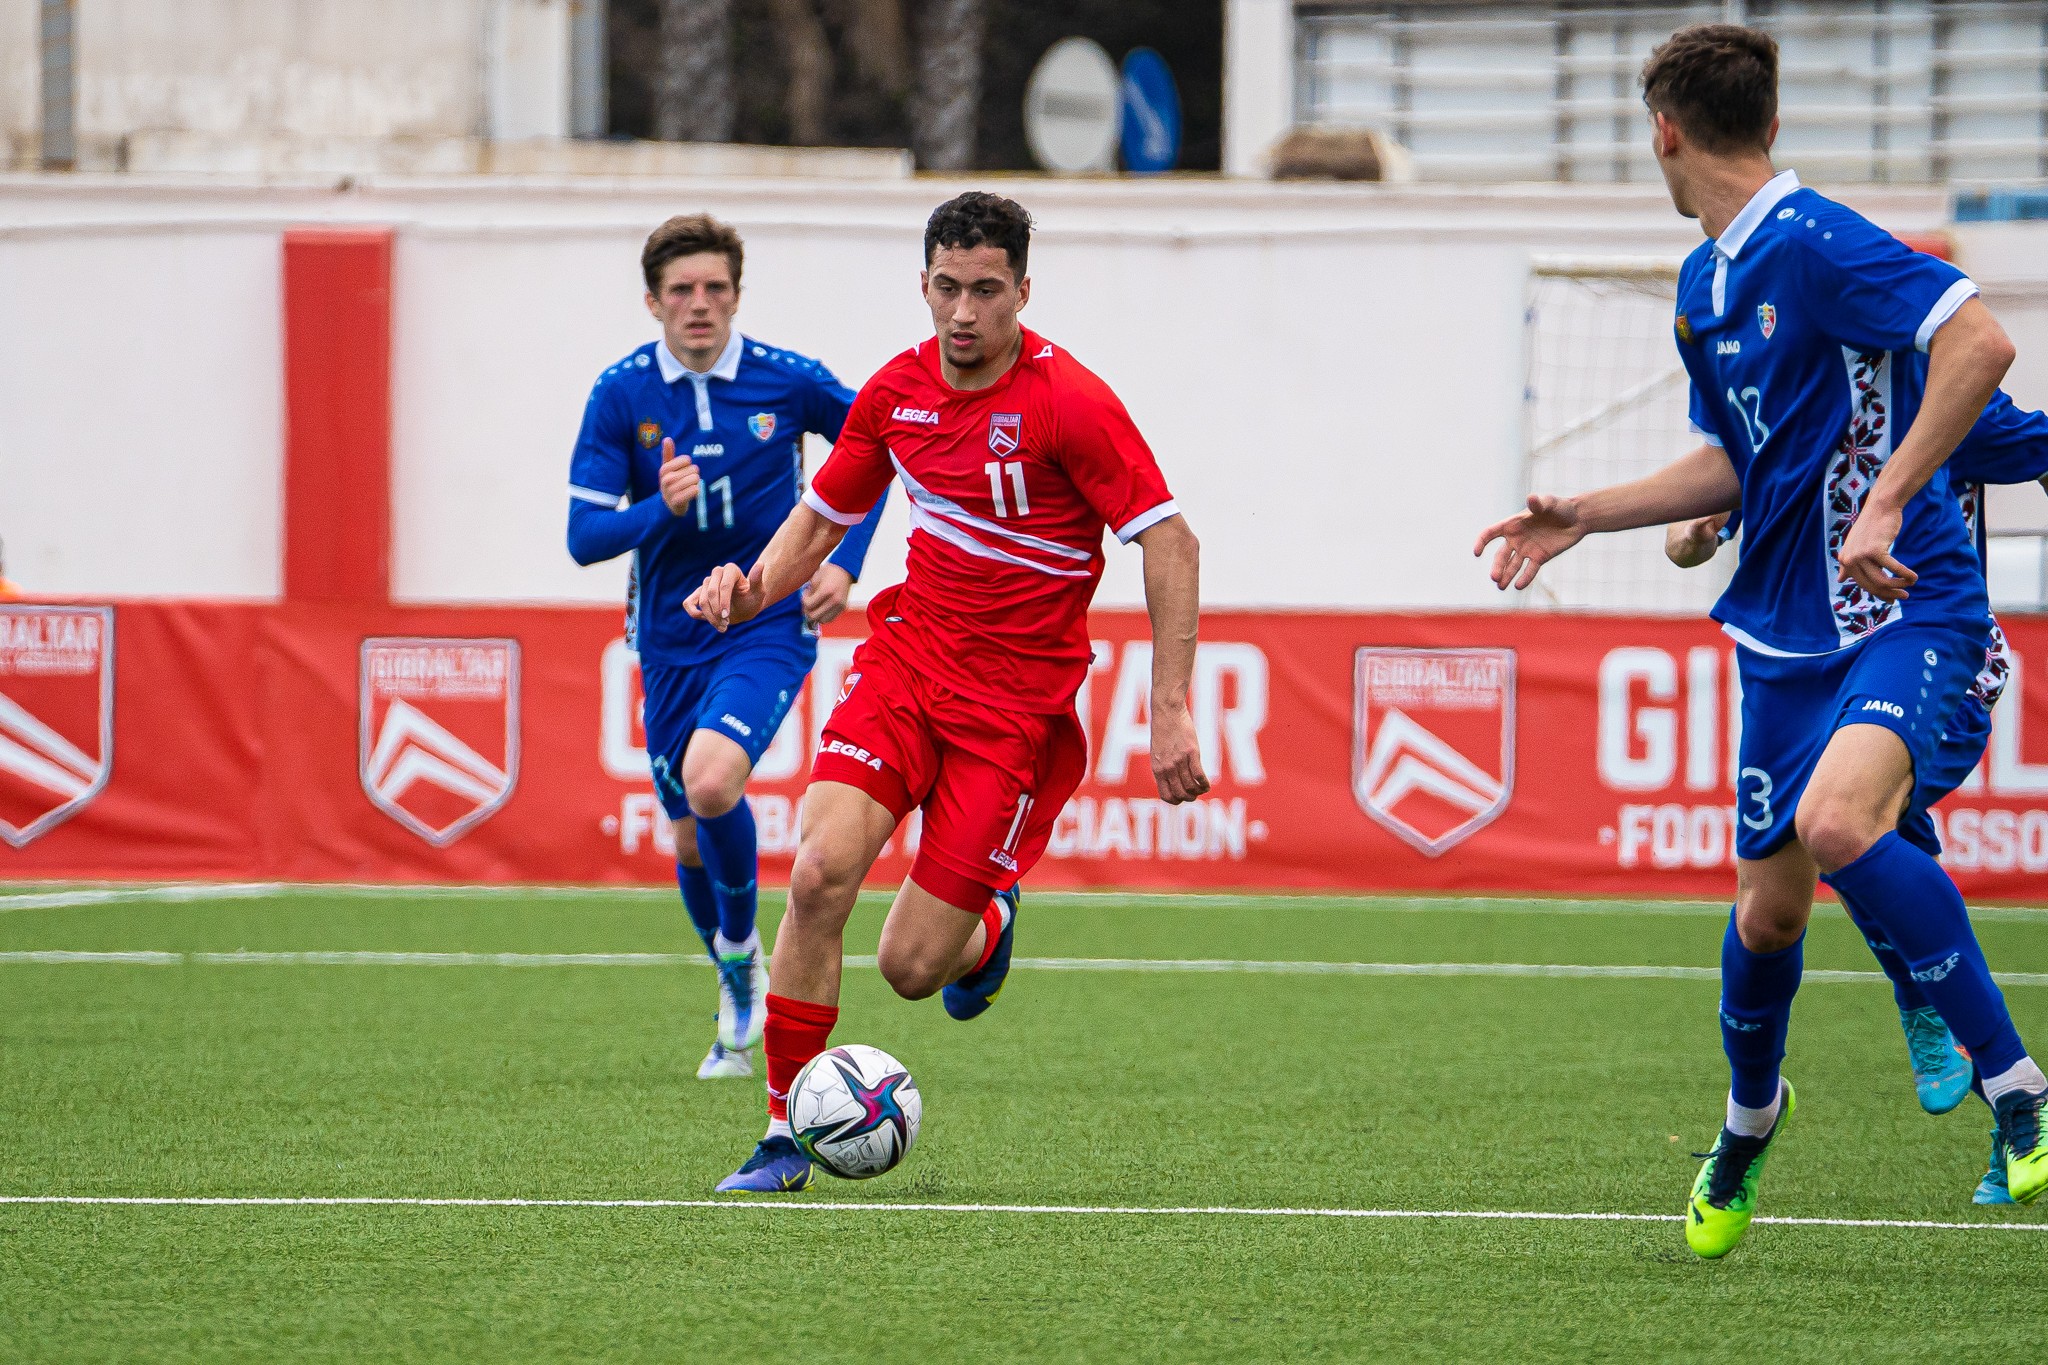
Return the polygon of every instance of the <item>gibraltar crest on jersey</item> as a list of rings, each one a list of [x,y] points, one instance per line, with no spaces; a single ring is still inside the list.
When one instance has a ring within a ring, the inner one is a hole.
[[[988,442],[990,450],[1000,457],[1008,456],[1017,450],[1021,441],[1021,413],[993,413],[990,419]]]
[[[72,816],[98,796],[110,779],[113,755],[113,610],[107,607],[0,606],[0,839],[18,849]]]
[[[519,646],[511,639],[382,637],[366,639],[361,646],[360,779],[372,804],[428,843],[444,848],[504,805],[515,789],[519,763]]]
[[[1364,647],[1356,651],[1353,791],[1360,808],[1370,818],[1426,856],[1438,857],[1496,819],[1508,806],[1513,790],[1515,758],[1515,653],[1506,649],[1431,649]]]
[[[757,440],[764,442],[770,439],[776,430],[777,418],[773,412],[762,412],[750,416],[747,421],[748,429]]]
[[[1769,339],[1775,330],[1777,315],[1775,308],[1771,303],[1765,302],[1758,306],[1758,320],[1761,333],[1764,339]]]

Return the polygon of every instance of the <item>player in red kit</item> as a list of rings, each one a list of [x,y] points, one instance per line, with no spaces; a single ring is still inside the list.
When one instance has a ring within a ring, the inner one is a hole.
[[[910,1000],[942,992],[949,1015],[969,1020],[988,1008],[1006,976],[1016,926],[1017,882],[1044,852],[1054,820],[1084,775],[1088,749],[1074,706],[1092,657],[1085,614],[1103,569],[1103,530],[1141,546],[1154,645],[1150,718],[1153,773],[1163,799],[1181,804],[1208,791],[1187,699],[1198,625],[1198,545],[1126,409],[1101,379],[1017,321],[1031,291],[1025,271],[1031,220],[1013,201],[976,191],[942,204],[927,223],[922,287],[937,335],[891,361],[863,387],[817,480],[749,572],[723,565],[686,602],[688,612],[720,628],[744,621],[799,588],[895,477],[908,493],[913,523],[906,580],[868,605],[871,638],[856,653],[814,764],[788,902],[772,955],[765,1045],[770,1124],[752,1157],[717,1187],[724,1192],[807,1189],[815,1174],[789,1132],[784,1097],[801,1066],[825,1049],[837,1016],[844,926],[865,875],[898,825],[915,808],[924,813],[919,853],[882,929],[878,965],[893,989]]]

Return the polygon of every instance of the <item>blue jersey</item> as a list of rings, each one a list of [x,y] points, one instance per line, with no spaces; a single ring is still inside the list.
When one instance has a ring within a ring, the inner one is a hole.
[[[1719,237],[1696,248],[1680,271],[1676,323],[1679,353],[1690,377],[1692,422],[1707,440],[1724,448],[1742,483],[1743,560],[1712,614],[1743,644],[1769,653],[1815,655],[1852,647],[1880,627],[1901,619],[1981,630],[1989,616],[1982,574],[1944,469],[1908,504],[1892,554],[1919,576],[1906,603],[1885,603],[1840,575],[1839,554],[1864,497],[1917,414],[1926,376],[1922,353],[1936,330],[1977,291],[1955,267],[1910,249],[1857,214],[1805,188],[1789,170],[1768,182]]]
[[[1945,466],[1981,563],[1988,563],[1988,533],[1984,511],[1984,490],[1987,485],[2010,485],[2037,481],[2048,474],[2048,413],[2021,409],[2002,392],[1998,393]]]
[[[684,368],[658,340],[641,347],[601,374],[590,395],[571,463],[572,547],[583,562],[632,549],[634,560],[627,624],[628,638],[646,662],[692,664],[717,654],[723,636],[683,611],[683,602],[715,567],[729,562],[750,568],[801,497],[804,486],[802,438],[807,431],[836,442],[854,395],[818,361],[735,334],[717,364],[701,375]],[[692,506],[678,517],[657,506],[664,437],[700,469],[701,489]],[[635,515],[628,544],[599,541],[594,556],[576,548],[577,503],[613,510],[623,499]],[[731,632],[797,632],[803,629],[800,595],[792,595]],[[879,504],[842,542],[830,560],[857,577],[881,510]]]

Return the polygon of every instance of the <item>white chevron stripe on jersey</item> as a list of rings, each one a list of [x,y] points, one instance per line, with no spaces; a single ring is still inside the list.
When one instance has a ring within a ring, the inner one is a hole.
[[[102,766],[10,698],[0,694],[0,770],[70,799],[83,795],[102,776]]]
[[[890,457],[907,492],[915,505],[932,514],[988,534],[999,536],[1016,544],[1084,563],[1092,558],[1091,552],[1007,528],[972,514],[955,502],[927,489],[910,474],[892,450]]]
[[[959,527],[928,512],[913,498],[909,511],[913,528],[924,530],[974,556],[1031,569],[1050,576],[1077,578],[1088,578],[1088,571],[1066,569],[1045,565],[986,544],[975,539]]]
[[[392,701],[373,752],[366,765],[368,778],[378,797],[394,802],[417,781],[424,780],[460,796],[485,802],[503,792],[508,784],[508,775],[449,732],[402,699]]]

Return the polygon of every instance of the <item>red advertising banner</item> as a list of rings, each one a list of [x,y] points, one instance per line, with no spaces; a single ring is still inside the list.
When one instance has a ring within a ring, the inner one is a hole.
[[[424,882],[666,882],[674,851],[645,769],[638,669],[614,609],[398,608],[335,604],[122,603],[111,606],[0,606],[0,876]],[[1032,884],[1049,887],[1280,888],[1723,897],[1732,887],[1739,702],[1729,643],[1706,621],[1541,613],[1400,614],[1212,613],[1205,618],[1191,701],[1214,791],[1190,806],[1167,807],[1152,788],[1148,762],[1149,636],[1140,612],[1095,615],[1095,663],[1078,705],[1091,745],[1089,777],[1061,814]],[[1939,811],[1950,867],[1973,898],[2048,900],[2048,619],[2007,621],[2019,662],[1979,773]],[[823,640],[814,677],[761,763],[752,792],[768,881],[787,874],[810,757],[864,627],[852,612]],[[917,843],[913,818],[875,872],[880,885],[901,878]]]

